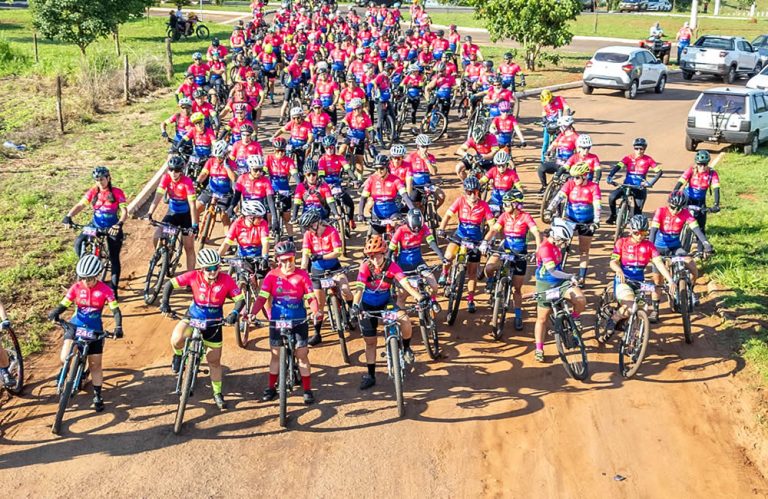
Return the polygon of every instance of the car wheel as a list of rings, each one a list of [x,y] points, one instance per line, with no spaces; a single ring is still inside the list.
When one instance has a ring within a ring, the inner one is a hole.
[[[664,54],[662,58],[662,63],[665,65],[669,65],[670,53],[668,52]]]
[[[687,71],[683,70],[682,72],[682,76],[684,80],[690,80],[693,78],[694,74],[695,73],[691,71]]]
[[[698,143],[697,141],[693,140],[690,136],[686,135],[685,142],[685,149],[688,151],[692,152],[696,151],[696,150]]]
[[[728,71],[722,78],[724,83],[727,84],[733,84],[736,78],[736,70],[735,66],[731,66]]]
[[[582,85],[582,90],[584,94],[589,95],[593,93],[593,87],[589,86],[587,83],[583,82]]]
[[[627,99],[633,99],[636,97],[638,89],[638,84],[637,80],[632,80],[628,89],[624,91],[624,94]]]
[[[655,93],[659,94],[663,93],[663,92],[665,88],[667,77],[666,75],[661,75],[654,89]]]
[[[755,66],[754,71],[748,76],[753,77],[760,73],[763,67],[761,62],[759,61],[758,61]]]
[[[759,132],[755,132],[750,143],[743,146],[743,152],[747,155],[752,154],[756,154],[758,151],[760,142],[759,137]]]

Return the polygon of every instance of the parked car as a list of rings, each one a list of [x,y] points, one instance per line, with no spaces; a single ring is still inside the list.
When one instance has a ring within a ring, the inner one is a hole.
[[[595,88],[622,90],[627,99],[634,99],[639,91],[653,89],[657,94],[664,91],[668,76],[668,68],[647,50],[639,47],[611,46],[599,49],[587,63],[583,75],[582,89],[585,94],[591,94]]]
[[[753,77],[747,82],[746,87],[751,88],[764,90],[768,90],[768,66],[765,66],[759,74]]]
[[[651,11],[661,11],[668,12],[672,10],[672,3],[668,0],[647,0],[646,10]]]
[[[646,10],[647,2],[646,0],[622,0],[619,4],[618,8],[618,12],[637,12],[641,11]]]
[[[593,12],[594,12],[596,5],[598,0],[580,0],[581,4],[582,10],[587,10]]]
[[[743,75],[753,76],[759,73],[763,66],[758,52],[751,44],[741,37],[703,35],[693,45],[683,49],[680,64],[683,78],[688,81],[696,74],[720,76],[725,84],[732,84],[738,76]]]
[[[758,35],[751,43],[751,45],[758,50],[763,67],[768,66],[768,35]]]
[[[745,155],[757,152],[760,144],[768,140],[768,95],[764,90],[739,87],[717,87],[702,92],[690,109],[687,120],[685,146],[688,151],[695,151],[699,144],[703,142],[731,144],[741,146]]]

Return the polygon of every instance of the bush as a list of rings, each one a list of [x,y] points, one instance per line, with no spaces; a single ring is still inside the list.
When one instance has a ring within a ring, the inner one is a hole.
[[[18,70],[25,67],[28,62],[29,58],[21,54],[16,53],[12,48],[7,40],[0,38],[0,68],[2,68],[2,73],[14,73],[19,72]]]

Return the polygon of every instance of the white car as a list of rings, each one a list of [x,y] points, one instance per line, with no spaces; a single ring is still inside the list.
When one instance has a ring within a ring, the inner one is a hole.
[[[665,11],[667,12],[672,10],[672,3],[668,0],[647,0],[646,10],[651,11]]]
[[[749,88],[759,89],[764,90],[768,90],[768,66],[765,66],[760,73],[753,77],[747,82],[746,86]]]
[[[585,94],[591,94],[595,88],[603,88],[623,91],[626,98],[634,99],[640,90],[652,90],[661,94],[665,88],[668,77],[668,68],[648,50],[636,47],[616,46],[610,46],[599,49],[587,63],[583,75],[582,89]]]

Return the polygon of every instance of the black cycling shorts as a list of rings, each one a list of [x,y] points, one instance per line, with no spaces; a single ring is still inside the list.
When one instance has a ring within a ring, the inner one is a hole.
[[[163,224],[164,223],[170,224],[183,229],[190,229],[192,226],[192,220],[190,211],[185,213],[169,213],[164,216],[162,220]]]
[[[198,200],[203,206],[207,206],[213,197],[213,193],[208,189],[204,189],[198,197]],[[233,197],[231,192],[224,197],[219,199],[218,204],[222,209],[226,210],[229,206]]]
[[[311,268],[310,277],[311,275],[311,280],[313,285],[313,289],[317,290],[322,289],[320,279],[324,277],[326,270],[323,270]],[[336,271],[342,268],[339,262],[338,264],[332,268],[327,270],[333,271],[331,272]]]
[[[93,355],[102,355],[103,351],[105,339],[100,340],[95,342],[90,342],[88,349],[88,356]],[[67,330],[64,335],[64,340],[74,340],[75,336],[74,335],[75,331]]]
[[[379,318],[377,317],[361,317],[359,323],[363,338],[364,337],[376,337]],[[380,312],[386,310],[390,307],[395,307],[391,310],[399,310],[393,301],[390,301],[381,306],[374,306],[366,304],[363,300],[360,305],[361,311],[376,312]]]
[[[293,327],[292,334],[294,335],[296,348],[306,347],[308,344],[308,335],[309,327],[308,322],[304,322]],[[283,340],[280,333],[274,325],[270,323],[269,330],[270,347],[276,348],[283,345]]]

